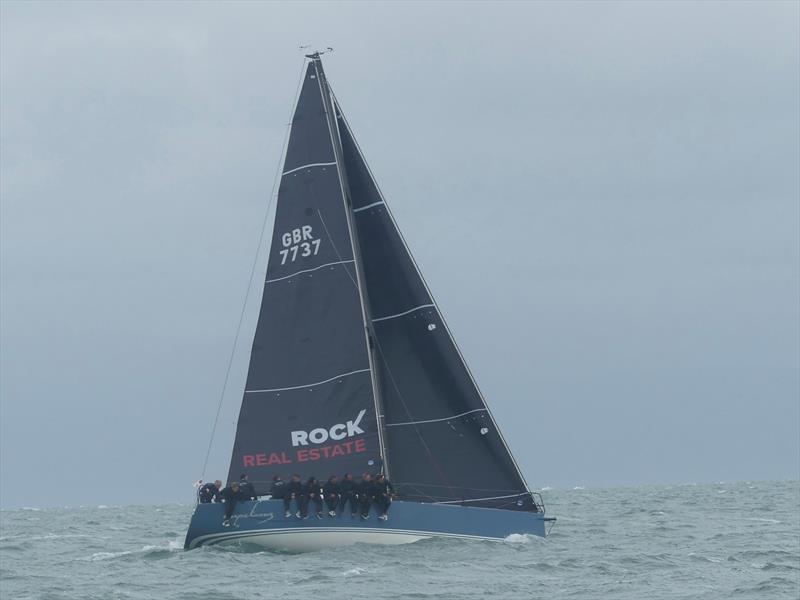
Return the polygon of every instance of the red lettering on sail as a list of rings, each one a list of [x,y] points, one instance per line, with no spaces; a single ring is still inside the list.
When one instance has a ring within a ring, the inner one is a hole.
[[[251,455],[243,455],[243,465],[246,467],[254,467],[255,465],[255,456]]]

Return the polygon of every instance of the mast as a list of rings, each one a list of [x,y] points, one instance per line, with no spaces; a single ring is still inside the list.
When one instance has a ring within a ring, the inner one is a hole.
[[[365,279],[359,244],[355,242],[356,229],[353,221],[352,204],[343,157],[343,152],[332,92],[328,84],[322,65],[320,51],[305,56],[311,60],[315,67],[321,91],[341,187],[354,261],[368,356],[378,432],[379,448],[382,462],[381,470],[389,478],[389,466],[385,442],[385,414],[382,405],[380,387],[375,366],[375,340],[366,289],[364,283]]]

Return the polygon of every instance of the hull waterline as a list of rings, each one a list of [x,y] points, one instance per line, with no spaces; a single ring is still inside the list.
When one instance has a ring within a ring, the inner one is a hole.
[[[546,518],[543,513],[538,513],[446,505],[410,503],[400,501],[393,503],[388,522],[380,521],[373,512],[367,520],[347,515],[317,519],[313,514],[306,519],[284,516],[282,501],[266,500],[239,503],[228,526],[223,526],[224,504],[198,504],[194,511],[184,546],[188,550],[203,545],[244,542],[275,550],[302,552],[361,543],[386,544],[405,544],[432,537],[490,540],[502,540],[513,534],[545,535]]]

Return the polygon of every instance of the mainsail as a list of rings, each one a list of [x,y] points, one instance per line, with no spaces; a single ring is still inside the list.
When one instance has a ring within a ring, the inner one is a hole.
[[[275,222],[260,313],[257,325],[229,471],[229,480],[238,480],[239,473],[247,473],[259,494],[266,494],[273,475],[292,475],[327,477],[330,473],[361,472],[382,464],[367,336],[365,330],[355,252],[334,143],[339,144],[327,115],[323,76],[316,60],[308,65],[294,114],[277,201]]]
[[[326,82],[318,56],[312,54],[294,116],[280,191],[262,304],[239,421],[229,477],[248,472],[259,493],[264,493],[273,474],[300,476],[384,470],[394,482],[400,499],[521,510],[537,510],[531,494],[427,287],[366,164],[351,131]]]

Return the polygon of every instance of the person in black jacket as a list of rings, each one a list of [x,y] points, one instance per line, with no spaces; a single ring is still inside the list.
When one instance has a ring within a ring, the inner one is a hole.
[[[247,501],[252,500],[257,500],[258,498],[253,484],[249,482],[246,474],[241,474],[240,477],[239,486],[242,499]]]
[[[368,473],[364,473],[358,488],[358,496],[361,515],[362,519],[368,519],[369,517],[370,506],[373,500],[373,493],[374,495],[372,476]]]
[[[231,516],[236,506],[237,502],[241,499],[241,495],[239,485],[237,482],[232,482],[231,484],[220,491],[220,496],[225,504],[225,516],[223,522],[223,526],[229,526]]]
[[[215,481],[207,483],[198,489],[198,494],[199,502],[202,503],[221,502],[220,493],[221,483],[220,479]]]
[[[302,511],[302,518],[307,518],[309,504],[314,503],[315,515],[318,519],[322,519],[322,492],[320,484],[316,478],[311,476],[303,487],[304,505]]]
[[[333,474],[323,486],[323,495],[328,512],[329,517],[336,517],[336,509],[339,503],[340,498],[338,478]]]
[[[350,473],[346,473],[343,478],[338,484],[340,501],[339,510],[343,515],[348,504],[350,505],[350,509],[351,517],[354,517],[358,511],[358,486]]]
[[[270,494],[273,499],[283,499],[286,491],[286,484],[279,475],[274,475],[272,481],[270,489]]]
[[[380,474],[376,476],[373,486],[374,501],[380,512],[378,518],[384,521],[388,520],[388,512],[394,492],[394,488],[390,481],[386,478],[384,474]]]
[[[294,474],[289,482],[285,487],[283,499],[285,513],[285,517],[289,518],[292,514],[290,510],[291,501],[295,499],[297,508],[296,515],[300,519],[303,506],[303,487],[300,480],[300,475]]]

